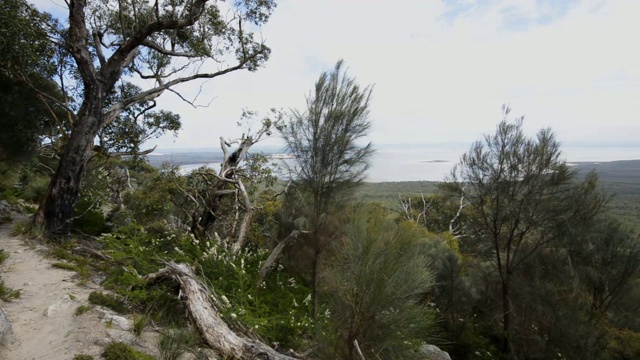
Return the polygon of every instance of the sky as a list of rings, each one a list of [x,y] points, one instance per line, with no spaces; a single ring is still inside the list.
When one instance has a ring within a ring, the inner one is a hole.
[[[331,69],[338,59],[344,59],[349,73],[362,85],[374,84],[370,115],[372,128],[369,138],[375,145],[403,144],[470,143],[493,131],[501,118],[501,106],[508,103],[513,115],[525,115],[524,128],[531,136],[542,127],[551,127],[561,142],[568,144],[586,143],[635,144],[640,138],[640,46],[636,38],[640,31],[640,0],[393,0],[280,0],[269,22],[261,30],[262,37],[273,52],[266,66],[254,73],[236,72],[204,83],[198,103],[209,106],[194,108],[169,92],[158,99],[159,107],[179,113],[184,126],[177,137],[165,136],[148,144],[163,149],[198,148],[217,148],[219,136],[234,138],[247,129],[236,125],[244,108],[265,113],[270,108],[305,110],[305,99],[321,72]],[[64,15],[63,0],[31,0],[42,9]],[[202,84],[189,84],[177,89],[187,94],[195,94]],[[265,144],[278,144],[278,139],[271,139]]]

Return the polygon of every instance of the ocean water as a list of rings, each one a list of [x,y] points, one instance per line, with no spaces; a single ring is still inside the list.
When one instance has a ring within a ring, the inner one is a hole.
[[[450,144],[439,145],[418,146],[412,145],[390,145],[378,147],[371,160],[371,165],[368,171],[367,182],[416,181],[443,181],[464,153],[469,150],[470,145]],[[640,159],[640,144],[636,146],[614,147],[613,146],[603,147],[578,146],[562,148],[563,157],[569,162],[601,162],[621,160],[631,160]],[[180,167],[181,171],[185,173],[204,165],[217,169],[219,168],[219,163],[212,163],[185,165]]]

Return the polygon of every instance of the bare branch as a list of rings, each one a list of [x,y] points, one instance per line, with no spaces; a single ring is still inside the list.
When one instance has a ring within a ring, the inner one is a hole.
[[[106,153],[106,155],[111,156],[142,156],[147,155],[153,152],[157,147],[157,145],[153,147],[153,148],[138,152],[134,151],[120,152],[116,152]]]
[[[232,253],[237,254],[244,246],[246,242],[248,229],[250,224],[253,211],[248,194],[244,185],[238,177],[236,186],[240,193],[242,197],[245,209],[242,223],[239,230],[238,237],[236,241],[232,247]]]
[[[203,57],[195,53],[191,53],[174,51],[166,49],[154,42],[149,40],[144,40],[141,45],[151,49],[163,55],[180,57],[189,58],[198,58]]]
[[[284,248],[290,245],[302,234],[306,234],[310,233],[309,231],[297,230],[293,230],[286,238],[279,242],[269,256],[265,261],[261,267],[258,280],[256,286],[260,286],[264,281],[266,277],[269,273],[275,266],[277,260]]]
[[[178,84],[191,81],[198,79],[209,79],[224,75],[228,73],[242,69],[246,63],[243,61],[235,66],[213,73],[195,74],[195,75],[179,78],[160,85],[154,88],[138,93],[138,94],[123,100],[119,102],[106,111],[104,119],[104,123],[107,124],[113,121],[120,113],[133,104],[152,100],[158,97],[167,89]]]
[[[94,30],[93,34],[94,48],[95,46],[97,56],[99,60],[100,66],[104,66],[106,62],[106,59],[102,50],[102,34],[101,34]]]

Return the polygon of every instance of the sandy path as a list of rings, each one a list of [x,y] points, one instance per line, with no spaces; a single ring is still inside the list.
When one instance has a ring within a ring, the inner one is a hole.
[[[11,224],[0,226],[0,247],[11,255],[2,266],[3,270],[0,276],[11,289],[22,289],[20,297],[12,302],[0,304],[7,313],[12,323],[14,335],[11,343],[0,349],[0,360],[29,360],[34,359],[69,360],[79,353],[94,355],[100,354],[99,340],[104,338],[104,324],[100,323],[100,314],[96,311],[91,311],[81,316],[73,316],[78,305],[86,304],[89,293],[95,289],[78,285],[74,272],[50,267],[54,260],[43,256],[47,250],[44,246],[29,244],[24,240],[11,236]]]

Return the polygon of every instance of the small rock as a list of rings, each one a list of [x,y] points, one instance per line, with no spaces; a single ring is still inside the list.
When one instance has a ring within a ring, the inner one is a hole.
[[[99,286],[103,284],[106,279],[106,276],[102,275],[96,275],[92,280],[93,283]]]
[[[113,341],[109,338],[105,338],[107,337],[103,338],[102,338],[95,340],[94,344],[99,346],[101,347],[105,347],[111,343]]]
[[[77,302],[73,300],[67,295],[65,295],[61,301],[55,304],[51,305],[44,311],[43,315],[47,317],[51,317],[53,316],[60,311],[68,309],[72,304],[77,304]]]
[[[136,340],[136,336],[130,332],[116,329],[107,329],[106,331],[109,336],[113,341],[118,342],[122,342],[130,345],[134,343]]]
[[[420,347],[420,353],[425,356],[425,360],[451,360],[450,355],[446,352],[440,349],[436,346],[427,344]]]
[[[3,309],[0,307],[0,345],[6,345],[12,343],[15,339],[13,335],[12,325]]]
[[[105,324],[111,323],[111,327],[118,328],[124,331],[128,331],[131,330],[132,326],[131,322],[127,319],[126,318],[121,316],[108,313],[104,312],[104,318],[100,321]]]

